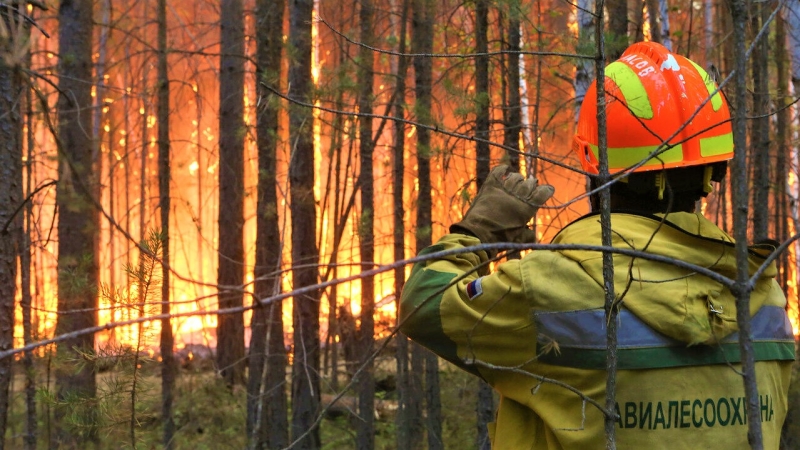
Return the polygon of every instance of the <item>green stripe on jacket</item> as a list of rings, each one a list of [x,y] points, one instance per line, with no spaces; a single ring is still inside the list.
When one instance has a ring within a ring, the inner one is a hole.
[[[457,344],[443,332],[440,309],[443,294],[452,284],[457,275],[433,270],[427,268],[428,262],[420,262],[415,265],[408,280],[404,286],[401,299],[399,315],[401,331],[409,337],[438,355],[465,370],[475,375],[480,376],[476,368],[465,363],[457,354]],[[420,252],[419,256],[445,250],[444,246],[436,244]]]

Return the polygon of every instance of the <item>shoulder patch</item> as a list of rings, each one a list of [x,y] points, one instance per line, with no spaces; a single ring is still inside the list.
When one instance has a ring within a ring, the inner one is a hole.
[[[473,300],[478,297],[483,293],[482,288],[482,278],[484,277],[479,277],[479,278],[469,283],[466,288],[467,293],[469,300]]]

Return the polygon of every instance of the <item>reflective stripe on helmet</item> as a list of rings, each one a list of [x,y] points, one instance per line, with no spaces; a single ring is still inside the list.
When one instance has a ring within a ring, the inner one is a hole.
[[[645,88],[637,73],[631,67],[624,63],[617,61],[608,65],[605,69],[605,75],[613,80],[618,87],[623,96],[628,107],[636,116],[642,119],[652,119],[654,114]]]
[[[714,111],[718,111],[722,106],[723,102],[720,94],[715,83],[704,69],[693,61],[688,59],[687,59],[697,71],[700,75],[703,80],[708,91],[709,95],[714,95],[711,99],[711,103]]]
[[[622,169],[638,164],[641,161],[648,158],[656,148],[653,146],[645,146],[641,147],[608,148],[609,170]],[[664,164],[683,161],[683,151],[681,143],[672,147],[662,150],[657,156],[650,159],[644,166],[660,166]],[[596,145],[588,144],[596,159],[599,159],[599,151]]]
[[[707,157],[725,154],[732,153],[733,149],[733,136],[731,132],[723,135],[703,138],[699,140],[701,156],[703,157]]]

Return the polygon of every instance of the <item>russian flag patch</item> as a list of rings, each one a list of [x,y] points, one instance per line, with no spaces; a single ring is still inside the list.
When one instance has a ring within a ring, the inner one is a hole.
[[[470,301],[471,301],[478,297],[483,293],[482,286],[482,277],[481,277],[469,283],[466,288],[467,294]]]

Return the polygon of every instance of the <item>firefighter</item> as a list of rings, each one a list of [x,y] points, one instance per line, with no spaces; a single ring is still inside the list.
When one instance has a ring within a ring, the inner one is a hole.
[[[748,447],[744,389],[740,370],[735,298],[731,291],[713,278],[668,261],[676,260],[704,268],[727,278],[737,277],[734,240],[694,208],[726,174],[726,162],[734,155],[728,104],[701,66],[654,43],[636,43],[606,69],[609,166],[616,182],[611,189],[612,246],[653,255],[656,259],[614,254],[614,289],[617,299],[616,444],[619,449],[736,449]],[[483,243],[532,242],[533,232],[526,225],[554,190],[500,166],[493,170],[462,220],[450,227],[450,233],[420,254],[452,250],[450,254],[415,265],[402,293],[399,321],[403,332],[438,355],[491,384],[501,398],[489,433],[494,449],[598,449],[605,448],[604,417],[597,405],[605,405],[606,322],[602,253],[591,249],[536,250],[517,260],[506,260],[490,272],[487,262],[495,256],[493,251],[456,251]],[[772,262],[757,280],[749,302],[764,448],[777,449],[785,415],[795,339],[785,310],[786,299],[775,278],[777,269]],[[584,101],[572,147],[586,172],[597,174],[596,85],[591,86]],[[599,215],[596,211],[572,222],[553,237],[552,244],[602,245]],[[774,248],[762,245],[749,248],[749,270],[753,275]]]

